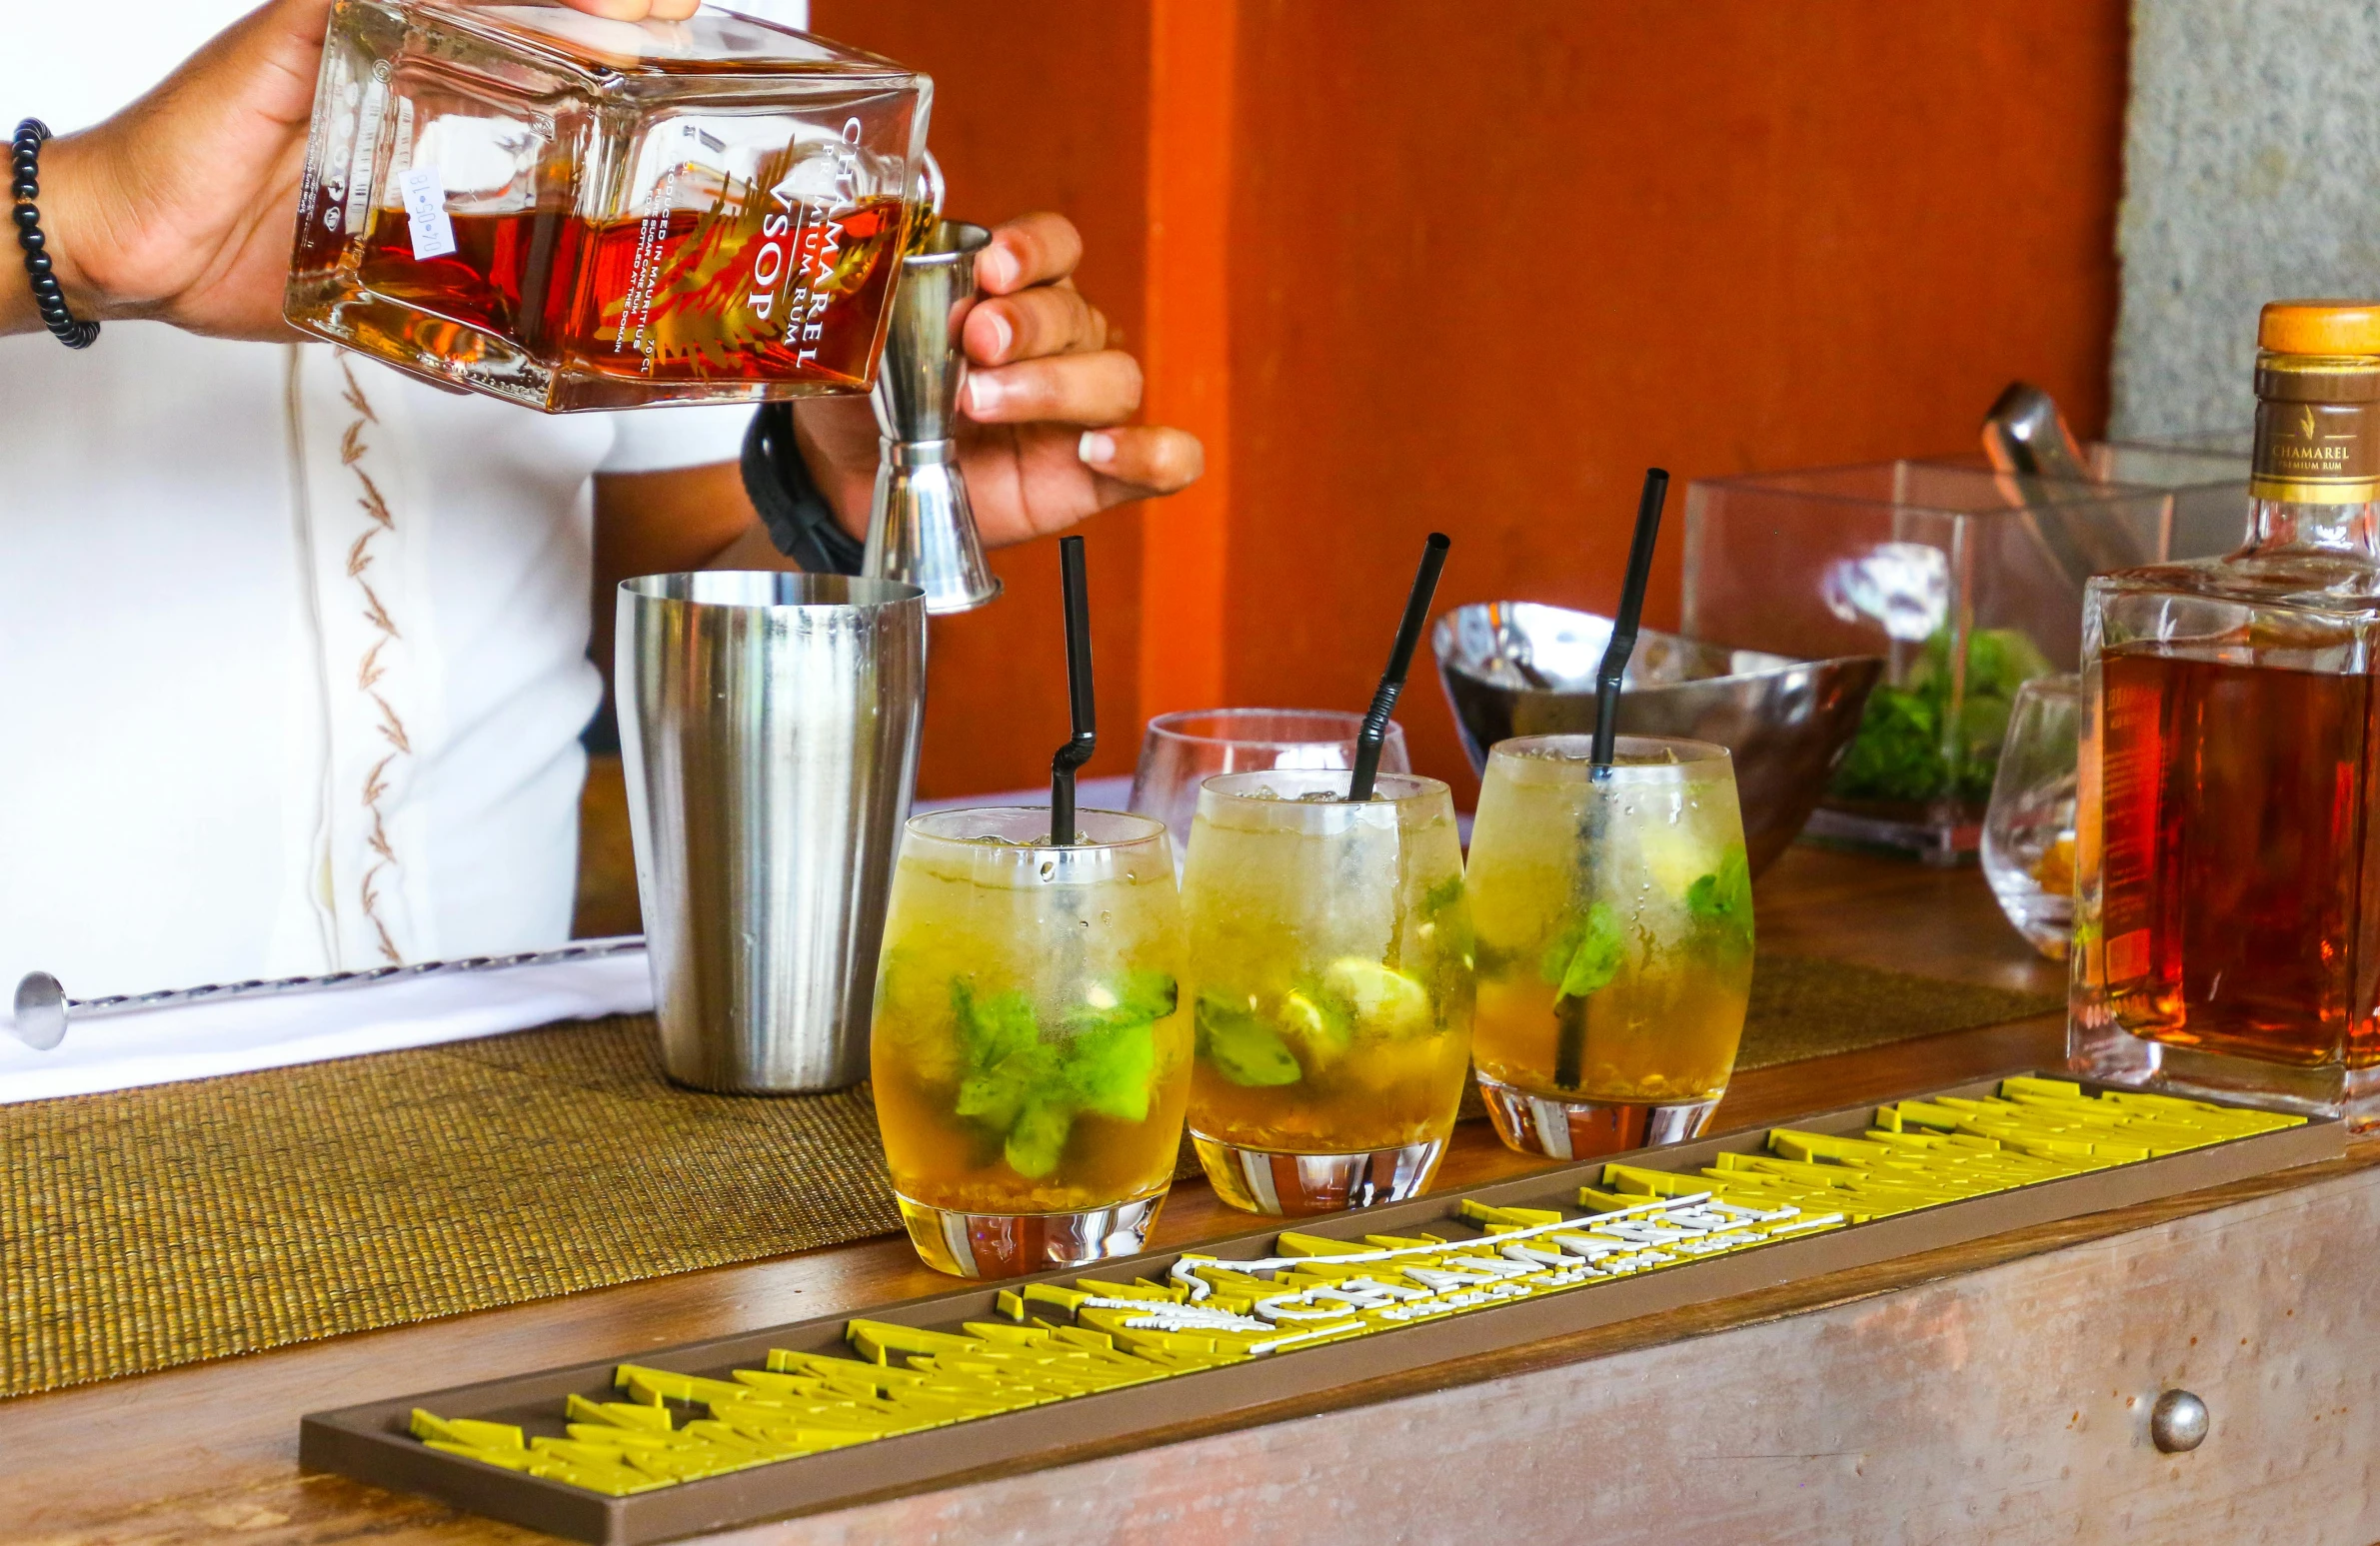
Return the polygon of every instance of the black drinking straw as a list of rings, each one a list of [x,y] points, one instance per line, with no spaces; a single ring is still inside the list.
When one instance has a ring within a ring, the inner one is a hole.
[[[1592,747],[1592,766],[1598,774],[1613,764],[1616,718],[1622,680],[1636,642],[1642,608],[1668,483],[1667,471],[1655,467],[1646,469],[1620,601],[1611,634],[1597,673],[1596,723]]]
[[[1633,651],[1668,482],[1666,470],[1655,467],[1646,469],[1622,591],[1610,639],[1597,671],[1596,725],[1591,748],[1591,778],[1606,779],[1615,755],[1616,717],[1622,679]],[[1562,994],[1555,1001],[1556,1036],[1554,1082],[1559,1089],[1576,1089],[1581,1081],[1587,1012],[1586,998]],[[1590,865],[1600,846],[1607,809],[1601,797],[1589,799],[1580,835]],[[1590,899],[1596,890],[1591,874],[1582,879],[1581,890]]]
[[[1071,846],[1076,840],[1076,782],[1078,770],[1090,760],[1097,747],[1096,716],[1083,538],[1071,535],[1060,542],[1072,738],[1055,753],[1052,765],[1052,845]]]
[[[1431,533],[1428,537],[1386,668],[1358,734],[1348,796],[1349,801],[1367,801],[1373,793],[1387,726],[1409,669],[1450,543],[1442,533]]]

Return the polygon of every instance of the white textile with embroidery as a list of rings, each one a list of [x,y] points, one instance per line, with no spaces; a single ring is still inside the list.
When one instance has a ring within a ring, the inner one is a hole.
[[[26,969],[53,971],[78,996],[542,946],[567,933],[574,877],[580,732],[596,703],[597,678],[587,662],[590,473],[695,466],[734,458],[749,411],[698,409],[551,418],[487,399],[451,395],[326,348],[194,339],[154,324],[108,324],[95,348],[69,353],[44,334],[0,339],[0,1001]],[[68,134],[128,104],[256,0],[120,0],[108,6],[10,5],[0,54],[0,104]],[[803,0],[744,0],[738,8],[802,26]]]
[[[76,996],[544,947],[567,936],[574,887],[581,732],[598,703],[599,678],[588,660],[591,474],[710,464],[736,456],[748,408],[550,417],[480,397],[449,394],[329,346],[223,343],[148,324],[110,324],[96,348],[73,355],[43,334],[0,340],[0,992],[30,968],[51,971]]]

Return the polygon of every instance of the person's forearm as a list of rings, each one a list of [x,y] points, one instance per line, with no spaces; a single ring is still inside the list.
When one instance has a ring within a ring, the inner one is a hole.
[[[796,403],[794,417],[796,447],[814,484],[841,526],[854,537],[864,539],[870,517],[879,451],[877,424],[865,397],[805,399]]]
[[[758,533],[759,549],[774,553],[744,491],[739,464],[733,462],[668,471],[601,475],[595,478],[592,615],[595,658],[609,690],[618,583],[635,576],[743,566],[730,558],[761,557],[746,547]],[[748,567],[778,567],[757,561]]]
[[[37,174],[40,191],[36,200],[46,253],[75,318],[96,321],[104,314],[100,302],[75,259],[84,226],[82,201],[77,198],[78,182],[87,176],[87,155],[75,137],[48,141],[41,149]],[[46,328],[36,305],[21,246],[14,239],[17,229],[12,220],[4,253],[0,253],[0,336],[40,332]]]

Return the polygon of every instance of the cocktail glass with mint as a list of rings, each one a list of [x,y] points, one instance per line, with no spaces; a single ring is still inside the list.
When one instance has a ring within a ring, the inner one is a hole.
[[[873,1089],[891,1177],[911,1238],[927,1264],[964,1277],[1004,1276],[1138,1252],[1174,1174],[1190,1080],[1192,1029],[1179,985],[1180,903],[1167,827],[1153,818],[1092,809],[1078,812],[1079,842],[1052,847],[1049,810],[1003,806],[926,814],[909,821],[893,884],[873,1024]]]
[[[1467,875],[1476,934],[1477,1008],[1472,1055],[1481,1091],[1503,1141],[1519,1151],[1569,1158],[1691,1138],[1706,1125],[1730,1077],[1746,1013],[1753,965],[1753,924],[1749,874],[1730,755],[1717,745],[1661,738],[1618,737],[1611,766],[1595,770],[1590,736],[1554,736],[1505,741],[1491,751],[1471,835]]]
[[[1434,779],[1383,773],[1367,802],[1348,801],[1349,773],[1276,770],[1210,777],[1201,787],[1183,884],[1189,939],[1185,992],[1197,1040],[1189,1122],[1201,1164],[1224,1201],[1253,1212],[1302,1214],[1399,1199],[1424,1190],[1439,1161],[1459,1103],[1469,1051],[1472,1006],[1471,941],[1457,830],[1447,785]]]

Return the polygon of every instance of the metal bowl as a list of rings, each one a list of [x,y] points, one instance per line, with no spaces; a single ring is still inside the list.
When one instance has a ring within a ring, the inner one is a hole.
[[[1751,871],[1759,874],[1797,834],[1820,798],[1858,726],[1865,702],[1885,665],[1876,655],[1807,662],[1641,630],[1622,688],[1617,727],[1623,733],[1689,738],[1726,746],[1733,757]],[[1467,605],[1439,618],[1432,634],[1439,674],[1474,771],[1483,772],[1490,747],[1517,736],[1592,733],[1595,717],[1594,675],[1613,629],[1610,619],[1526,602]]]

